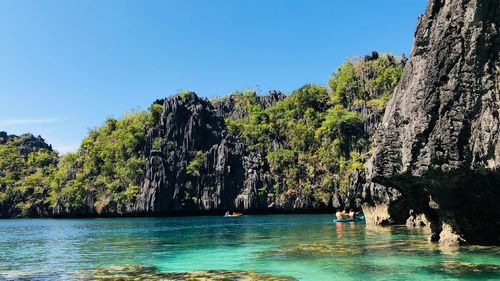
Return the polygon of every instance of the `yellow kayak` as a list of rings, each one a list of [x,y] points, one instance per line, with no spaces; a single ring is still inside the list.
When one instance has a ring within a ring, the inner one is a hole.
[[[223,216],[226,217],[237,217],[242,216],[242,213],[237,213],[229,214],[227,213]]]

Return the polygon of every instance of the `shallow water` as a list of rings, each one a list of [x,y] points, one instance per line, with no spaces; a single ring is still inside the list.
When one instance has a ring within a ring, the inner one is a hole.
[[[363,223],[332,223],[332,215],[269,215],[265,216],[244,216],[236,218],[208,217],[130,218],[98,219],[38,219],[0,220],[0,279],[15,280],[19,279],[42,280],[98,279],[95,272],[105,269],[99,276],[107,275],[110,266],[126,266],[137,277],[146,272],[153,274],[165,272],[188,272],[202,270],[244,270],[275,275],[292,277],[299,280],[471,280],[500,280],[500,247],[466,247],[459,250],[427,243],[422,231],[410,231],[403,227],[367,229]]]

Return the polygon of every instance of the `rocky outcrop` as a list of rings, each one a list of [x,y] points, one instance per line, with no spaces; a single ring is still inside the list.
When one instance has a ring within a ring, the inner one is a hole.
[[[222,98],[215,103],[215,108],[218,113],[221,117],[226,118],[241,119],[247,115],[247,110],[242,104],[238,102],[238,98],[241,98],[241,94],[234,94]],[[256,96],[256,104],[260,105],[263,108],[267,108],[272,106],[286,97],[284,94],[278,91],[270,91],[268,95],[260,96]]]
[[[0,145],[6,144],[9,142],[15,143],[16,147],[19,151],[22,156],[26,157],[30,154],[41,149],[46,149],[52,152],[52,146],[46,143],[44,139],[40,136],[35,136],[31,134],[24,134],[19,136],[15,135],[10,135],[3,131],[0,131]]]
[[[146,179],[141,192],[141,198],[137,207],[139,211],[159,213],[183,209],[191,197],[195,197],[194,203],[202,198],[206,199],[198,207],[217,207],[220,203],[220,198],[213,198],[217,194],[204,189],[218,188],[219,192],[224,189],[224,181],[220,181],[220,173],[224,174],[230,170],[230,164],[221,163],[230,157],[219,157],[218,153],[225,154],[227,150],[222,142],[223,130],[223,118],[219,116],[212,105],[206,99],[201,99],[192,92],[165,100],[159,125],[149,133],[146,149],[147,160]],[[189,175],[187,171],[190,161],[198,161],[196,175]],[[201,172],[209,166],[217,169],[218,174]],[[197,151],[201,151],[201,156],[196,159]],[[209,161],[215,165],[208,165]]]
[[[365,190],[376,188],[370,194],[392,193],[392,189],[399,191],[388,198],[368,198],[365,210],[372,208],[387,209],[387,220],[397,223],[404,223],[410,211],[416,214],[424,214],[431,224],[432,234],[431,239],[448,244],[477,243],[500,244],[500,210],[498,206],[500,187],[500,129],[499,56],[500,44],[499,29],[500,9],[498,0],[430,0],[425,13],[419,20],[412,53],[393,97],[388,105],[381,125],[379,129],[374,153],[366,167],[367,179]]]

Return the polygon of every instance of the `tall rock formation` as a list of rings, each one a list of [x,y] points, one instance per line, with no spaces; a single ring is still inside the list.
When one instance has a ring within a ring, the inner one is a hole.
[[[265,193],[258,193],[260,188],[273,185],[265,155],[257,153],[248,154],[245,150],[246,143],[228,134],[224,118],[229,117],[241,118],[245,113],[237,104],[232,96],[218,102],[214,105],[206,99],[200,98],[195,93],[188,93],[167,98],[164,102],[162,115],[158,126],[151,131],[145,153],[147,157],[146,179],[141,191],[141,197],[136,207],[136,212],[157,214],[188,213],[199,213],[200,211],[217,212],[230,209],[265,210],[273,211],[274,206]],[[285,97],[281,92],[271,92],[268,96],[258,97],[258,101],[263,108],[271,106]],[[282,204],[275,209],[304,210],[312,210],[326,207],[306,202],[293,205]]]
[[[230,195],[231,190],[227,188],[239,179],[233,174],[238,173],[238,163],[234,163],[234,153],[229,151],[228,146],[230,145],[227,140],[223,140],[224,132],[224,121],[209,101],[198,97],[193,93],[182,94],[165,100],[159,125],[149,133],[149,139],[146,149],[147,160],[146,179],[142,189],[138,210],[142,212],[163,213],[179,211],[216,210],[227,206],[224,201],[228,198],[234,198],[236,194]],[[226,195],[224,199],[220,194]]]
[[[500,133],[499,52],[500,0],[430,0],[424,15],[419,19],[412,54],[393,97],[389,103],[379,130],[374,153],[366,167],[367,179],[363,193],[369,204],[364,208],[369,220],[374,223],[390,222],[403,223],[410,211],[415,215],[424,214],[431,223],[432,239],[448,244],[475,243],[500,244]]]

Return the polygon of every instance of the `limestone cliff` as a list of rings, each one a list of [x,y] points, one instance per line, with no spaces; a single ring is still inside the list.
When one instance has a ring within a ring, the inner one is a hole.
[[[425,13],[418,21],[413,50],[394,95],[387,107],[378,134],[374,153],[366,167],[367,179],[363,192],[367,203],[365,207],[369,220],[375,223],[390,222],[403,223],[411,210],[414,215],[424,214],[431,223],[433,234],[431,238],[448,244],[467,243],[500,243],[500,208],[498,204],[500,197],[500,125],[499,60],[500,40],[499,34],[500,8],[499,0],[430,0]],[[383,193],[391,195],[385,197],[371,198]]]
[[[285,201],[274,198],[270,198],[266,192],[258,192],[263,189],[271,189],[276,182],[270,171],[268,162],[263,151],[249,151],[245,149],[248,143],[228,133],[223,117],[241,118],[247,113],[237,105],[232,95],[214,104],[192,93],[170,97],[165,100],[159,125],[150,132],[146,152],[147,158],[146,179],[141,191],[141,196],[135,210],[136,212],[158,214],[213,212],[220,212],[226,210],[280,211],[315,211],[326,210],[328,206],[315,201],[308,197],[294,196],[287,197]],[[265,109],[286,97],[281,93],[272,91],[269,95],[258,97],[258,103]]]

